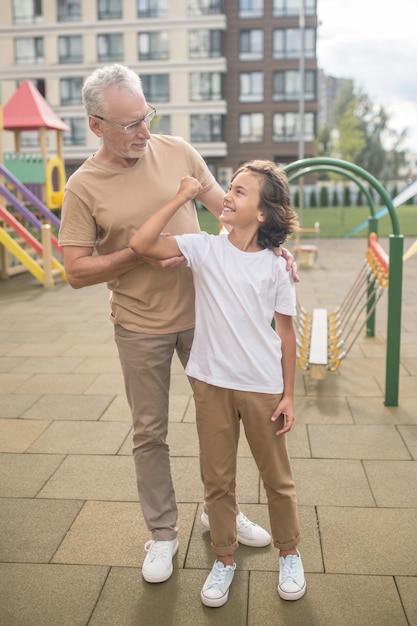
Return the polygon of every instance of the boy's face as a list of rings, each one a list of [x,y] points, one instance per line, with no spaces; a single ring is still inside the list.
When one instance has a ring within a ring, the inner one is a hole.
[[[228,191],[225,195],[223,205],[223,210],[219,219],[222,223],[242,226],[253,223],[259,225],[259,222],[264,221],[262,213],[259,208],[260,194],[260,177],[252,172],[242,171],[233,180]]]

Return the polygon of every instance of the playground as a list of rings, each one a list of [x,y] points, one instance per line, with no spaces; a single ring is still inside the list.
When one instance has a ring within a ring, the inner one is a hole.
[[[383,626],[417,624],[417,534],[417,462],[417,262],[415,238],[403,238],[396,208],[404,198],[391,200],[383,187],[359,167],[332,159],[307,159],[286,166],[291,181],[318,167],[338,171],[367,191],[364,181],[375,188],[385,209],[369,204],[369,219],[363,225],[367,238],[321,239],[318,224],[307,243],[300,237],[288,244],[300,258],[300,282],[297,286],[298,367],[296,374],[296,422],[289,439],[303,531],[302,552],[309,587],[306,596],[296,604],[281,602],[275,592],[278,565],[273,547],[257,550],[239,547],[239,568],[228,604],[213,613],[201,607],[198,590],[213,563],[208,533],[200,525],[202,493],[198,467],[198,450],[192,394],[182,367],[176,361],[171,381],[169,442],[180,515],[180,549],[174,561],[174,576],[164,584],[152,586],[141,580],[143,545],[149,537],[139,512],[131,452],[131,425],[118,358],[108,317],[108,292],[104,284],[76,291],[68,286],[56,237],[64,185],[62,153],[47,155],[45,132],[58,132],[60,147],[64,128],[28,85],[24,100],[33,104],[23,120],[14,118],[15,106],[4,106],[4,128],[15,133],[15,151],[0,163],[0,497],[2,502],[0,564],[1,624],[107,625],[131,623],[173,625],[224,623],[251,626],[276,623],[334,626],[377,624]],[[249,517],[268,527],[267,507],[257,472],[246,444],[241,441],[238,466],[238,500]],[[18,140],[22,130],[35,127],[40,131],[40,156],[26,156]],[[392,235],[378,238],[378,220],[382,211],[390,216]]]

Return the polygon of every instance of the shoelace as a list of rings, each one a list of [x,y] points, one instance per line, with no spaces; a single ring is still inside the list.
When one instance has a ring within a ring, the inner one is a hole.
[[[297,561],[298,556],[294,555],[288,555],[284,560],[284,565],[283,580],[288,580],[289,578],[292,582],[297,583],[296,577]]]
[[[222,569],[215,569],[211,576],[209,588],[217,586],[221,587],[224,585],[226,576],[227,576],[228,572],[234,570],[236,566],[232,566],[228,565]]]
[[[152,560],[159,559],[166,559],[168,552],[168,546],[167,542],[150,540],[145,543],[145,551],[150,553],[150,557]]]
[[[240,513],[238,519],[238,526],[241,528],[248,528],[251,526],[255,526],[255,524],[248,519],[243,513]]]

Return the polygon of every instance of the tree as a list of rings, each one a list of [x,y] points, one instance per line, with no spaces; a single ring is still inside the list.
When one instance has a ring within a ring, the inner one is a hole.
[[[362,92],[356,92],[352,81],[346,80],[342,82],[332,110],[332,121],[337,132],[332,133],[335,138],[332,143],[330,155],[358,164],[379,179],[385,180],[396,178],[400,167],[404,161],[404,154],[400,149],[406,135],[405,130],[400,133],[389,127],[390,116],[383,106],[375,106],[368,96]],[[389,150],[384,146],[388,140],[390,145]]]

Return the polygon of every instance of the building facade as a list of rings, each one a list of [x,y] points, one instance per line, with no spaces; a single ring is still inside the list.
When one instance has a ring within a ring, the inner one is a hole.
[[[253,158],[267,158],[281,164],[297,159],[301,145],[304,156],[312,156],[317,123],[317,115],[316,0],[110,0],[3,0],[0,6],[0,76],[3,103],[7,102],[22,80],[29,79],[33,82],[56,113],[72,129],[64,135],[64,155],[69,173],[98,147],[98,140],[89,130],[81,99],[82,84],[86,76],[97,66],[117,62],[124,63],[140,74],[147,100],[157,108],[157,116],[152,131],[180,135],[189,141],[199,150],[221,182],[226,184],[231,172],[243,161]],[[35,132],[25,132],[21,138],[22,149],[35,152],[39,143]],[[13,134],[3,132],[3,150],[13,150]],[[53,143],[47,148],[54,152]]]

